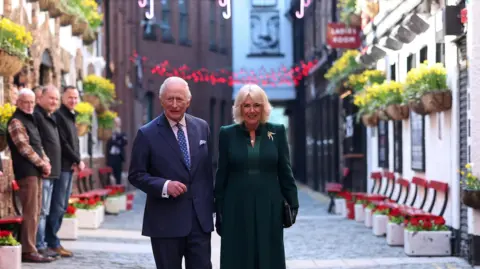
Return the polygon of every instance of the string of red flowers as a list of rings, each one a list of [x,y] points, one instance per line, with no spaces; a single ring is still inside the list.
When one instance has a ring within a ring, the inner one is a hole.
[[[186,65],[178,67],[174,67],[166,60],[161,63],[152,65],[150,72],[163,77],[178,76],[188,81],[199,82],[206,82],[213,85],[220,84],[227,84],[230,86],[237,84],[254,83],[263,86],[289,86],[293,85],[297,86],[304,77],[308,76],[310,70],[314,67],[318,60],[314,60],[309,62],[300,62],[300,64],[292,68],[288,68],[282,65],[277,70],[273,69],[268,70],[262,66],[259,70],[250,70],[242,69],[238,72],[233,72],[226,69],[221,69],[217,71],[213,71],[206,68],[202,68],[194,70]],[[131,63],[140,59],[144,64],[149,62],[148,58],[144,56],[140,57],[135,50],[130,58]]]

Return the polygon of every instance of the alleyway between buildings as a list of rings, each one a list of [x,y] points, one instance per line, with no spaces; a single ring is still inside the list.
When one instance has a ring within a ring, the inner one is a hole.
[[[362,224],[336,216],[327,214],[327,199],[301,186],[299,195],[300,201],[300,215],[295,226],[290,229],[286,230],[285,236],[287,267],[293,269],[334,269],[347,268],[378,269],[464,269],[471,268],[463,259],[451,257],[443,258],[409,258],[403,252],[403,248],[395,248],[387,246],[384,238],[377,238]],[[68,259],[62,259],[50,264],[23,264],[23,269],[114,269],[118,268],[133,269],[155,269],[149,239],[140,235],[145,197],[144,193],[138,192],[134,206],[134,210],[117,216],[106,216],[106,221],[99,230],[80,230],[79,240],[62,242],[65,247],[75,252],[75,257]],[[220,238],[214,234],[212,241],[212,258],[214,269],[218,269],[220,246]]]

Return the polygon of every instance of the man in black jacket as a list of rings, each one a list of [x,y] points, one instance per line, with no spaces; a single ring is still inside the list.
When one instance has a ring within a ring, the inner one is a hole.
[[[68,86],[64,88],[62,96],[62,103],[60,107],[54,114],[56,120],[60,138],[62,150],[61,165],[61,170],[60,177],[54,183],[50,211],[47,221],[45,240],[49,248],[64,257],[69,257],[74,256],[72,252],[65,249],[61,246],[57,233],[61,226],[62,220],[68,206],[68,202],[72,189],[72,178],[74,170],[80,171],[84,169],[85,165],[81,159],[79,147],[79,140],[75,123],[76,115],[74,109],[78,102],[79,98],[79,92],[74,86]]]
[[[59,92],[57,88],[52,85],[42,88],[33,114],[41,137],[44,150],[47,156],[50,160],[51,168],[51,172],[49,176],[43,179],[42,184],[42,202],[37,232],[36,245],[38,252],[45,256],[54,257],[59,257],[58,253],[47,248],[45,237],[46,219],[49,214],[54,181],[59,178],[61,170],[61,144],[56,121],[53,114],[58,107],[59,99]]]

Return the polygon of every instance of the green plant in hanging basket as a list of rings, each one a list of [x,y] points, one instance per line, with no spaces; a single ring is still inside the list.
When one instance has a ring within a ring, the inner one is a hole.
[[[88,75],[83,81],[83,89],[84,93],[93,95],[99,98],[101,103],[105,105],[109,105],[113,103],[116,97],[115,86],[111,81],[105,78],[95,75]]]
[[[480,191],[480,181],[477,176],[473,175],[473,171],[472,170],[473,164],[467,163],[464,168],[459,171],[462,177],[461,182],[463,189],[470,190]]]
[[[76,123],[79,124],[91,125],[91,119],[94,111],[94,107],[90,104],[86,102],[80,102],[75,106],[75,110],[77,114],[76,119]]]
[[[349,76],[347,81],[344,84],[345,88],[351,89],[355,92],[361,91],[362,90],[366,87],[375,84],[380,84],[384,82],[386,78],[384,72],[380,70],[365,70],[365,71],[359,74],[353,74]]]
[[[98,116],[97,118],[98,126],[105,129],[113,129],[115,126],[115,118],[119,115],[115,112],[110,110],[106,110],[105,112],[99,115]]]
[[[426,61],[424,63],[420,64],[420,66],[409,71],[407,74],[405,85],[404,98],[406,100],[416,100],[420,99],[422,95],[428,92],[442,91],[449,90],[447,85],[446,76],[446,71],[445,67],[441,63],[437,63],[431,66],[430,67]]]
[[[28,53],[28,49],[31,45],[33,41],[32,35],[24,26],[20,25],[5,17],[0,18],[0,49],[11,55],[20,58],[23,62],[29,59]]]

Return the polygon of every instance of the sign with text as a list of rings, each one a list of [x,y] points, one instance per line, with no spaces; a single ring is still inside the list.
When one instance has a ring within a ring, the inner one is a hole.
[[[350,49],[358,49],[361,45],[360,28],[351,27],[347,27],[344,23],[329,23],[327,27],[327,43],[331,48]]]

